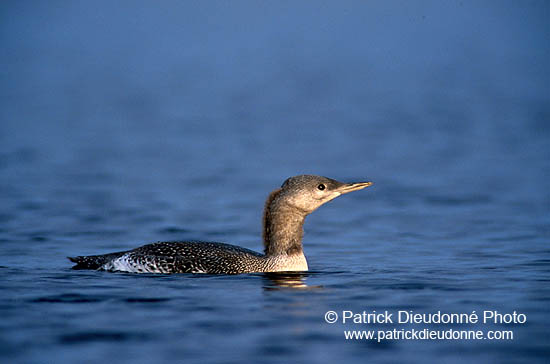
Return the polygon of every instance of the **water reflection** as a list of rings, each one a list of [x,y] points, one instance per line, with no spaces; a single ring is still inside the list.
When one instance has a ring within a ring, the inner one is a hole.
[[[320,286],[313,286],[307,285],[306,281],[310,274],[305,272],[271,272],[269,273],[264,273],[263,275],[264,283],[263,288],[266,290],[295,289],[320,289],[324,287]]]

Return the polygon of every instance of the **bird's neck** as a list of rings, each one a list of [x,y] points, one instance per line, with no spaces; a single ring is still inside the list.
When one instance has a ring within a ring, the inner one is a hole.
[[[302,241],[303,235],[303,226],[306,214],[302,211],[287,204],[280,197],[281,190],[279,189],[272,192],[266,201],[263,218],[263,229],[264,251],[266,256],[270,256],[285,255],[289,256],[298,255],[303,255]]]

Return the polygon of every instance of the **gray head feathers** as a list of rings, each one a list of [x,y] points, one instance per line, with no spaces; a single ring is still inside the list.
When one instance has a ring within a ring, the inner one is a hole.
[[[263,230],[264,250],[266,255],[276,255],[285,254],[289,255],[302,253],[303,224],[307,215],[314,211],[322,205],[343,194],[370,186],[372,182],[344,183],[326,177],[311,175],[300,175],[289,178],[282,184],[281,188],[273,191],[269,196],[265,205],[263,219]]]

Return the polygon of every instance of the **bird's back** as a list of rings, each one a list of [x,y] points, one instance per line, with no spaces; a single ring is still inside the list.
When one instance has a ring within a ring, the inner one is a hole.
[[[191,273],[232,274],[265,271],[269,266],[269,260],[263,255],[254,251],[225,243],[190,241],[192,242],[161,242],[150,244],[128,251],[92,256],[82,256],[69,259],[77,264],[72,269],[99,269],[111,271],[117,271],[141,273]]]

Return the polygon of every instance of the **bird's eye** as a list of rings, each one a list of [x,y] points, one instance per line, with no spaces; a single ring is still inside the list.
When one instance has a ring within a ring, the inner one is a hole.
[[[326,186],[324,184],[320,184],[316,187],[320,190],[325,190]]]

